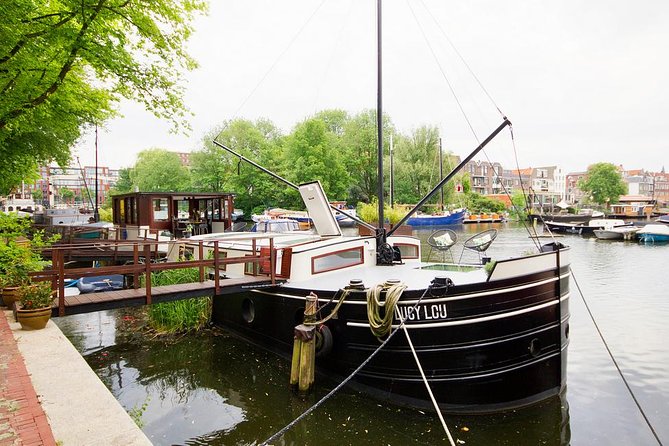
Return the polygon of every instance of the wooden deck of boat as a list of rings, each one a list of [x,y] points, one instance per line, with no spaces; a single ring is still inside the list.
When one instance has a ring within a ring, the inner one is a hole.
[[[146,291],[143,287],[137,289],[127,289],[104,292],[88,293],[65,297],[65,314],[69,315],[135,306],[146,305]],[[151,303],[159,303],[185,299],[210,296],[215,296],[215,283],[212,279],[202,282],[160,286],[152,286],[151,291]],[[272,282],[266,277],[259,277],[247,276],[243,278],[231,279],[224,279],[220,281],[218,296],[240,292],[244,289],[268,285]],[[58,316],[57,303],[53,310],[53,316]]]

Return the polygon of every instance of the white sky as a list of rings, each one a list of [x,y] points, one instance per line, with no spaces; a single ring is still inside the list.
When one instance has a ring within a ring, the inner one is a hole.
[[[559,165],[568,171],[585,170],[588,164],[603,161],[656,171],[669,166],[668,120],[669,116],[669,0],[564,0],[560,1],[494,0],[384,0],[384,110],[404,133],[423,124],[440,126],[445,146],[464,158],[477,143],[462,116],[442,72],[446,74],[480,140],[501,123],[498,113],[450,48],[444,31],[503,112],[513,121],[520,167]],[[353,113],[376,106],[376,0],[211,0],[210,14],[196,22],[196,31],[190,42],[190,51],[201,67],[188,75],[185,102],[193,113],[191,136],[171,134],[169,123],[159,121],[136,104],[123,102],[120,109],[124,116],[109,123],[99,136],[99,164],[114,167],[131,167],[138,152],[153,146],[182,152],[199,148],[203,134],[226,119],[268,117],[286,133],[297,123],[320,109],[343,108]],[[515,168],[512,146],[506,133],[489,146],[488,156],[508,168]],[[89,134],[75,150],[87,166],[94,162],[94,140]]]

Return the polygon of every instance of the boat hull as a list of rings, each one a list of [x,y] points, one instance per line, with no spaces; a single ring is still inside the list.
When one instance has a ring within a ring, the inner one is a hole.
[[[645,243],[665,243],[669,242],[669,235],[665,234],[645,233],[642,234],[637,232],[637,236],[640,242]]]
[[[413,217],[409,218],[406,223],[411,226],[438,226],[449,225],[462,224],[465,218],[466,211],[455,212],[448,215],[436,215]]]
[[[442,410],[458,413],[491,412],[511,409],[534,403],[559,393],[566,383],[566,373],[569,315],[569,270],[564,266],[558,273],[557,269],[498,281],[450,287],[444,295],[431,292],[421,300],[424,290],[404,291],[396,311],[394,325],[399,323],[399,315],[406,319],[407,329],[434,394]],[[259,345],[289,355],[292,348],[294,327],[301,322],[307,293],[314,291],[319,297],[319,304],[324,305],[334,296],[331,290],[308,290],[286,284],[281,286],[222,297],[214,300],[213,320]],[[354,378],[352,385],[394,403],[430,409],[431,403],[405,335],[400,330]],[[347,376],[376,350],[381,343],[369,330],[364,293],[354,292],[342,305],[336,317],[325,324],[332,338],[332,348],[319,354],[317,365],[320,371],[340,377]],[[417,304],[415,314],[409,310]]]

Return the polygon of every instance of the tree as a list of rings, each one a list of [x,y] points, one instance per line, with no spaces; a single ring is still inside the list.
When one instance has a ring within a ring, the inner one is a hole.
[[[237,119],[224,122],[216,140],[262,166],[269,168],[276,173],[285,177],[282,165],[281,140],[279,132],[271,121],[261,119],[254,122],[242,119]],[[268,175],[260,172],[255,168],[225,151],[224,157],[231,163],[232,173],[229,179],[229,187],[236,193],[235,206],[244,210],[246,215],[250,215],[267,207],[281,205],[287,195],[297,194]]]
[[[595,203],[608,206],[608,204],[617,202],[620,196],[627,193],[627,188],[617,167],[611,163],[599,162],[588,167],[587,175],[578,182],[578,188],[590,195]]]
[[[332,199],[338,199],[346,197],[349,187],[350,179],[341,156],[340,140],[336,135],[328,130],[328,125],[320,118],[311,118],[297,125],[286,140],[284,153],[286,166],[290,166],[290,179],[297,184],[316,180],[320,181],[326,194]],[[301,200],[293,204],[302,207]]]
[[[68,203],[73,200],[75,196],[75,192],[67,188],[60,188],[58,192],[59,195],[62,203]]]
[[[325,123],[330,132],[338,136],[343,136],[345,127],[350,118],[348,114],[345,110],[337,109],[331,109],[327,110],[323,110],[315,114],[314,118],[321,120]]]
[[[111,190],[109,195],[120,194],[131,192],[134,188],[132,179],[133,173],[133,168],[120,168],[119,171],[118,179]]]
[[[192,178],[194,188],[199,191],[206,192],[222,192],[228,187],[235,168],[232,161],[226,151],[213,143],[214,138],[222,132],[224,127],[219,125],[218,127],[206,133],[202,140],[203,147],[199,150],[192,153],[190,157]]]
[[[182,73],[195,67],[195,63],[185,51],[185,43],[192,31],[192,21],[196,15],[206,10],[205,0],[149,0],[138,2],[123,0],[96,0],[92,2],[61,0],[38,2],[31,0],[5,0],[0,8],[2,23],[0,27],[0,159],[4,160],[0,167],[0,193],[15,184],[35,171],[38,165],[54,161],[64,164],[68,161],[71,147],[86,126],[103,122],[115,113],[114,105],[122,97],[139,101],[158,117],[170,119],[177,128],[188,128],[185,119],[187,113],[182,101],[183,89],[181,85]]]
[[[141,192],[173,192],[184,191],[190,187],[190,171],[182,164],[181,159],[176,153],[161,149],[155,148],[141,151],[137,157],[137,161],[133,167],[131,176],[133,185],[138,187]]]
[[[409,137],[402,136],[398,137],[394,155],[394,179],[397,201],[404,203],[414,203],[419,200],[436,185],[439,180],[438,152],[439,148],[439,133],[436,127],[424,126],[414,130]],[[438,199],[438,197],[431,201],[433,202]]]
[[[377,171],[377,145],[377,127],[375,110],[365,110],[346,122],[342,138],[346,168],[352,179],[352,184],[356,185],[360,195],[351,197],[353,201],[363,200],[367,202],[377,195],[378,176]],[[384,135],[389,135],[393,130],[392,122],[389,117],[384,115],[383,120]],[[383,141],[385,146],[388,141]]]

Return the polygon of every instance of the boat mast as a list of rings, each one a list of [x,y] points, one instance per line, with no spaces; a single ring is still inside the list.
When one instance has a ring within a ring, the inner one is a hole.
[[[439,141],[439,172],[440,182],[442,178],[443,180],[443,172],[442,143],[442,139],[440,136]],[[440,190],[440,206],[442,213],[444,210],[444,193],[443,186]]]
[[[394,176],[393,153],[393,135],[392,132],[389,136],[390,139],[389,144],[389,159],[390,163],[389,178],[389,197],[390,207],[394,209]]]
[[[397,228],[401,226],[442,187],[449,181],[479,152],[507,126],[511,126],[511,123],[505,116],[502,123],[457,166],[445,177],[404,216],[401,221],[388,232],[387,236],[391,236]]]
[[[378,188],[377,192],[378,198],[378,224],[377,237],[379,241],[385,243],[386,239],[384,225],[384,193],[383,160],[383,127],[382,104],[382,10],[382,0],[377,0],[377,143],[378,145],[377,149],[378,165],[377,174]]]

